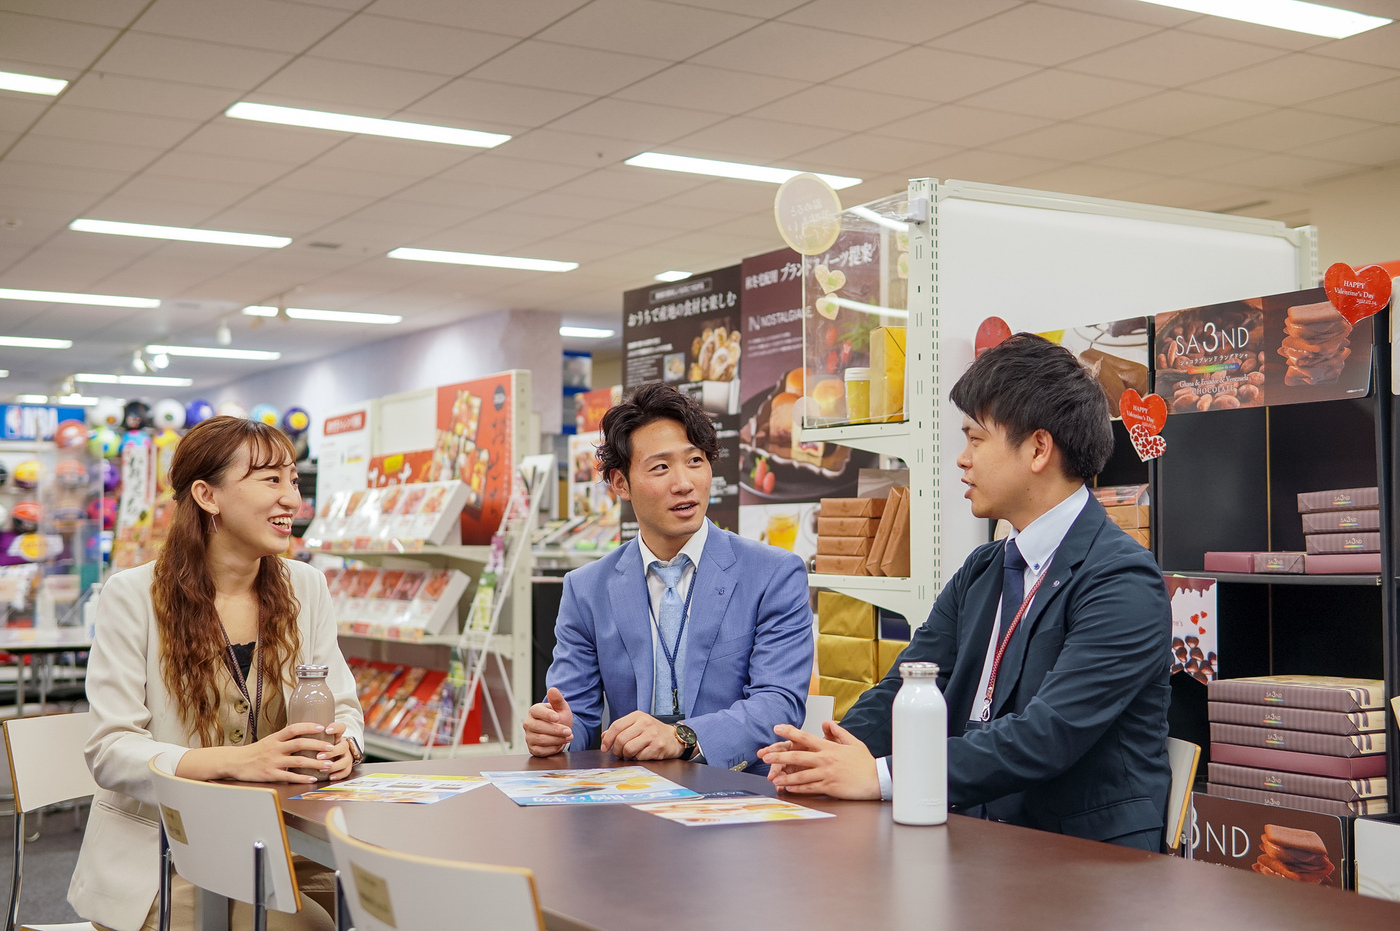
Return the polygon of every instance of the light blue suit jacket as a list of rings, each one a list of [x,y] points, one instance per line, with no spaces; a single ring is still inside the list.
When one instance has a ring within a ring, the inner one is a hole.
[[[709,764],[731,768],[744,764],[757,771],[757,750],[775,741],[773,727],[780,723],[802,726],[813,663],[813,641],[807,575],[803,562],[795,554],[723,531],[711,524],[695,578],[691,612],[686,625],[687,651],[682,687],[682,707]],[[546,680],[568,700],[574,717],[571,750],[586,750],[598,739],[604,696],[614,720],[639,709],[650,713],[654,670],[648,596],[638,545],[635,539],[595,563],[568,573],[556,625],[557,642]]]

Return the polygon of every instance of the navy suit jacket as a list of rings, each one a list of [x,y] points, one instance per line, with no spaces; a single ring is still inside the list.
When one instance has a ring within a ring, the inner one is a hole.
[[[1170,775],[1166,746],[1171,614],[1162,576],[1150,553],[1109,520],[1102,506],[1091,497],[1056,551],[1040,589],[1004,657],[994,695],[993,719],[986,728],[967,730],[1001,594],[1003,542],[990,543],[975,550],[946,586],[899,661],[931,661],[940,665],[939,683],[949,707],[948,786],[950,807],[986,805],[989,818],[1104,842],[1164,826]],[[897,662],[885,679],[862,695],[842,723],[877,756],[891,754],[891,705],[901,683]]]
[[[806,568],[794,553],[739,537],[710,524],[706,544],[692,582],[691,612],[686,624],[687,652],[682,684],[682,709],[709,764],[728,768],[757,766],[757,750],[775,741],[772,728],[781,723],[802,726],[813,663],[813,641]],[[574,713],[572,750],[587,750],[599,737],[604,696],[614,720],[639,709],[650,713],[653,690],[653,644],[645,575],[635,539],[600,560],[567,574],[556,626],[557,642],[545,681],[561,691]]]

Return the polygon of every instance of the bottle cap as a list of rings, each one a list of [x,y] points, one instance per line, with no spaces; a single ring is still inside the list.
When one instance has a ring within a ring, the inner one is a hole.
[[[938,664],[930,662],[905,662],[900,664],[900,673],[903,678],[936,678],[940,672]]]
[[[329,666],[325,665],[303,664],[295,666],[296,674],[298,678],[325,678],[328,674],[329,670]]]
[[[870,367],[850,367],[845,370],[844,377],[846,381],[866,381],[870,380]]]

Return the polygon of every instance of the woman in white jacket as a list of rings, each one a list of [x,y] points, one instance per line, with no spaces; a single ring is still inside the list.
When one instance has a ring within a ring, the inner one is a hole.
[[[196,425],[181,441],[171,465],[170,482],[176,505],[167,541],[155,563],[115,574],[103,588],[86,687],[95,725],[84,753],[99,786],[68,896],[78,914],[103,928],[124,931],[156,928],[159,867],[157,813],[146,766],[158,756],[164,769],[190,779],[314,783],[317,778],[291,770],[309,766],[295,751],[315,750],[319,767],[332,779],[345,778],[359,758],[363,721],[351,674],[339,650],[332,607],[322,572],[283,558],[300,501],[292,444],[275,428],[242,419],[216,417]],[[313,724],[287,725],[286,702],[295,685],[294,665],[305,663],[329,665],[328,684],[336,699],[335,723],[323,729]],[[269,912],[269,928],[330,929],[334,893],[329,871],[298,858],[298,877],[304,894],[298,914]],[[177,878],[171,927],[194,928],[194,888]],[[251,868],[251,855],[228,851],[229,869]],[[232,908],[233,927],[251,924],[251,909]]]

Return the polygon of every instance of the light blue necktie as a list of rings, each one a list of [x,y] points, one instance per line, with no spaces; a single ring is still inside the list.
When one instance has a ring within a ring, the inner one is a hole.
[[[654,675],[652,715],[671,715],[677,713],[685,653],[685,643],[680,636],[684,610],[684,604],[677,589],[685,568],[689,563],[689,556],[682,555],[668,566],[658,561],[652,563],[650,568],[665,585],[656,619],[660,643],[654,651]],[[677,692],[673,702],[671,665],[666,654],[671,651],[675,666]]]

